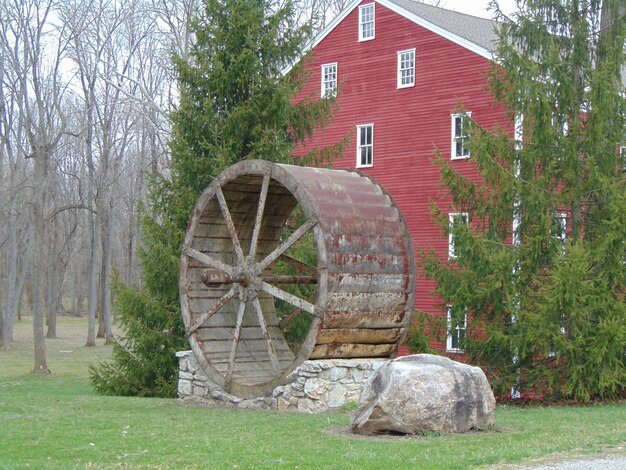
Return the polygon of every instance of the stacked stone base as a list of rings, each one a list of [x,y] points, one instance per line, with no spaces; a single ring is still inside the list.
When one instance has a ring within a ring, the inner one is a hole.
[[[178,391],[179,399],[184,402],[217,405],[224,405],[242,408],[267,409],[284,411],[317,412],[331,411],[355,405],[367,380],[372,373],[385,363],[388,359],[342,359],[305,361],[289,375],[287,384],[275,388],[270,396],[244,400],[227,393],[205,375],[192,351],[181,351],[176,354],[179,359],[179,374]]]

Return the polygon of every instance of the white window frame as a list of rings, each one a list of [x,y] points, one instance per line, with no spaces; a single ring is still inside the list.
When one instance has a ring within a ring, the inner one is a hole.
[[[459,216],[465,225],[469,224],[469,214],[466,212],[458,212],[454,213],[449,213],[449,225],[448,248],[448,259],[456,259],[454,236],[452,230],[456,220]]]
[[[466,148],[466,144],[469,140],[469,133],[464,129],[463,122],[463,118],[471,118],[471,112],[465,112],[461,113],[455,113],[451,114],[451,160],[461,160],[468,159],[472,156],[469,150],[467,150],[467,154],[463,154]],[[461,134],[457,135],[457,130],[456,123],[459,118],[461,119]],[[459,141],[461,145],[461,155],[457,155]]]
[[[551,117],[551,123],[552,127],[555,127],[560,133],[561,134],[566,137],[568,135],[569,129],[569,121],[566,119],[564,120],[559,128],[558,124],[558,120],[559,116],[557,112],[552,112]]]
[[[553,345],[548,353],[548,357],[551,358],[557,357],[556,356],[557,354],[556,347],[557,346]],[[565,335],[566,333],[565,327],[561,326],[560,329],[560,331],[561,335]]]
[[[337,62],[321,65],[321,97],[324,98],[328,96],[336,96],[337,87],[338,67]],[[334,79],[327,80],[328,73],[326,69],[332,69],[330,68],[334,68]]]
[[[463,353],[464,351],[462,348],[458,347],[460,342],[466,337],[467,333],[467,313],[465,313],[462,324],[460,323],[455,327],[453,336],[451,329],[452,325],[452,320],[453,308],[451,304],[446,307],[447,315],[447,326],[446,347],[446,351],[450,353]],[[453,343],[456,338],[457,347],[455,347]],[[460,332],[463,332],[462,338]]]
[[[415,53],[416,49],[414,48],[412,49],[403,50],[397,52],[397,88],[399,89],[413,87],[415,84]],[[408,83],[403,83],[403,72],[410,71],[409,75],[412,80]],[[407,60],[402,57],[407,54],[410,54],[411,63],[411,67],[403,67]]]
[[[359,42],[367,41],[375,39],[375,3],[368,3],[370,4],[361,5],[359,8],[359,20],[358,24],[359,28],[358,37]],[[367,36],[364,35],[364,26],[368,25],[371,24],[371,35]],[[364,15],[371,6],[371,20],[367,21],[364,20]]]
[[[555,225],[555,222],[558,221],[560,228],[560,234],[554,234],[550,228],[550,233],[551,237],[560,242],[563,248],[564,248],[567,237],[567,213],[561,212],[556,212],[552,214],[552,225]]]
[[[374,123],[358,125],[357,126],[356,167],[358,168],[373,167],[374,149]],[[371,129],[371,143],[363,143],[361,140],[361,130],[368,127],[372,128]],[[370,161],[362,164],[361,154],[361,150],[368,147],[370,148]]]

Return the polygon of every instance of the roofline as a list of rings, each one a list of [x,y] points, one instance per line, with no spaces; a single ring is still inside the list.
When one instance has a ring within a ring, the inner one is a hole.
[[[333,19],[323,30],[319,32],[307,46],[306,52],[315,47],[320,42],[337,26],[341,23],[346,16],[351,13],[353,9],[360,4],[362,0],[353,0]]]
[[[375,0],[376,2],[397,13],[416,24],[425,28],[483,57],[489,60],[493,60],[493,53],[483,47],[448,30],[436,25],[405,9],[394,3],[387,0]]]
[[[333,18],[331,22],[326,25],[312,40],[306,43],[302,50],[301,56],[293,63],[289,65],[282,70],[282,74],[285,75],[291,70],[300,59],[316,46],[342,21],[362,0],[352,0],[352,2],[345,7],[338,15]]]
[[[432,23],[388,0],[373,0],[373,3],[378,3],[420,26],[453,42],[489,60],[493,60],[493,53],[479,45]],[[302,55],[304,55],[314,48],[348,16],[363,0],[352,0],[335,18],[310,41],[302,48]],[[285,75],[295,66],[294,62],[281,71]]]

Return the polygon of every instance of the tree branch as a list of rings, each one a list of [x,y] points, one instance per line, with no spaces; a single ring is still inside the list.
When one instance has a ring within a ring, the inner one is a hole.
[[[82,204],[68,204],[57,209],[50,214],[45,218],[45,221],[48,222],[55,217],[60,213],[67,210],[78,209],[84,209],[93,212],[94,214],[98,214],[96,210]]]

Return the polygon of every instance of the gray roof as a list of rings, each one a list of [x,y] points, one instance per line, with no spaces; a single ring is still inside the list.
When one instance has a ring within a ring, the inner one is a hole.
[[[491,52],[495,50],[498,38],[495,29],[497,25],[495,21],[441,8],[411,0],[387,0],[390,2],[410,12],[435,25],[467,40]]]

